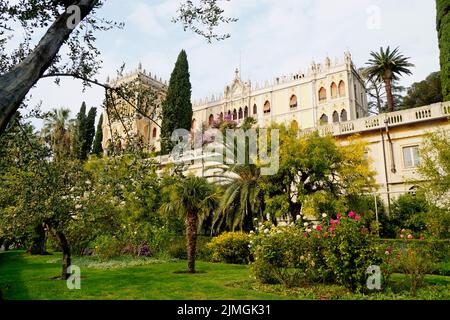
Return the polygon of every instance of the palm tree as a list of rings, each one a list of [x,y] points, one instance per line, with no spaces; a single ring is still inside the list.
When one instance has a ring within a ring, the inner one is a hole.
[[[371,52],[372,59],[371,59],[366,63],[370,66],[366,70],[369,79],[377,81],[383,81],[385,85],[388,109],[388,113],[394,111],[394,98],[392,92],[392,81],[398,80],[401,74],[411,75],[412,73],[409,68],[415,66],[408,61],[411,58],[403,56],[396,47],[392,52],[389,45],[385,51],[381,46],[380,52]]]
[[[262,179],[260,168],[253,164],[247,165],[236,165],[230,168],[222,174],[215,177],[220,177],[219,183],[224,183],[225,190],[220,205],[220,211],[215,219],[214,224],[219,231],[224,225],[228,227],[233,231],[238,228],[242,231],[250,231],[253,227],[253,218],[263,219],[264,205],[264,197],[261,183]]]
[[[217,207],[218,199],[217,195],[213,186],[204,178],[190,176],[181,180],[174,186],[170,201],[170,203],[164,204],[160,209],[166,213],[177,213],[185,216],[186,239],[187,243],[188,263],[188,273],[195,273],[195,260],[198,229],[202,222],[209,214],[213,209]]]
[[[44,126],[41,132],[43,135],[51,145],[53,150],[55,159],[59,160],[65,156],[70,154],[70,145],[71,147],[70,139],[70,129],[71,124],[69,120],[70,110],[63,108],[58,109],[53,109],[47,116],[44,123]]]

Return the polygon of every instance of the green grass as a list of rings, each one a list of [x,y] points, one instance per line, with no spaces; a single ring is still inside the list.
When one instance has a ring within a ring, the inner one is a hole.
[[[186,269],[186,261],[148,259],[123,257],[104,262],[92,257],[75,258],[72,262],[81,268],[82,277],[81,290],[68,290],[65,281],[51,279],[60,274],[60,254],[45,256],[31,256],[19,251],[0,252],[0,286],[4,299],[39,300],[108,299],[185,300],[235,300],[315,299],[411,299],[404,275],[393,275],[393,287],[386,292],[369,295],[354,294],[339,286],[325,285],[318,285],[289,289],[274,285],[261,285],[251,279],[248,266],[219,264],[197,262],[197,269],[202,272],[194,275],[175,273]],[[428,286],[419,290],[417,299],[450,299],[450,277],[438,276],[428,276],[426,279]]]

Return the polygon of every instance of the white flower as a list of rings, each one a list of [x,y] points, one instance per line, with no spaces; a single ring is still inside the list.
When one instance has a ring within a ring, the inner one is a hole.
[[[254,218],[254,221],[258,221],[258,218]]]
[[[134,233],[136,236],[137,232],[137,231],[135,231]]]
[[[385,251],[385,255],[389,255],[391,253],[389,251]]]
[[[75,207],[76,210],[82,209],[84,207],[80,204],[77,204]]]
[[[324,212],[322,215],[323,218],[326,218],[327,216],[326,212],[325,214]]]
[[[310,223],[306,222],[304,224],[305,227],[309,226],[309,224]]]
[[[251,229],[250,234],[254,234],[254,231],[252,230]]]
[[[264,232],[266,234],[270,233],[269,232],[269,229],[265,229]]]
[[[309,233],[313,232],[312,231],[312,229],[308,228],[307,231]]]
[[[298,214],[296,217],[297,220],[300,220],[301,218],[300,214],[299,216]]]

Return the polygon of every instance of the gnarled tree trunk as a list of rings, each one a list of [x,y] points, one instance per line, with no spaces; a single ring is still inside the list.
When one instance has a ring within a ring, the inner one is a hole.
[[[19,107],[29,91],[34,86],[50,65],[57,54],[60,48],[70,35],[74,29],[69,27],[67,21],[72,18],[70,13],[66,12],[59,16],[42,38],[37,46],[22,62],[15,66],[7,73],[0,76],[0,134],[3,133],[8,123]],[[80,8],[81,16],[83,20],[92,10],[97,0],[80,0],[72,3]]]
[[[186,219],[186,239],[187,245],[188,267],[188,273],[195,273],[195,263],[196,253],[197,237],[198,221],[198,217],[196,213],[192,212],[188,212]]]
[[[56,234],[59,240],[61,247],[63,256],[62,261],[62,279],[66,280],[70,277],[70,273],[68,273],[68,269],[71,265],[71,254],[70,247],[68,243],[67,239],[63,233],[59,231]]]

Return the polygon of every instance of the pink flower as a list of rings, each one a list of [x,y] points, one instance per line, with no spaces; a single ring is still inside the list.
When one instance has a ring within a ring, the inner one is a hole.
[[[341,213],[338,213],[337,215],[337,219],[341,219]]]
[[[309,235],[308,231],[307,233],[306,231],[304,234],[305,237],[308,237]]]
[[[316,230],[319,231],[323,230],[322,229],[322,228],[319,224],[317,227],[316,225]]]
[[[358,221],[362,218],[361,217],[360,215],[356,215],[355,218],[356,221]]]
[[[408,237],[408,239],[413,239],[413,235],[409,234]]]
[[[339,223],[339,220],[337,220],[331,219],[330,222],[331,225],[334,225]]]
[[[355,214],[352,210],[348,215],[349,218],[355,218]]]

